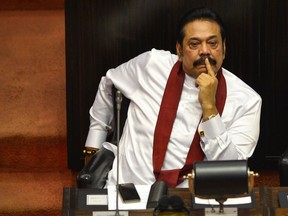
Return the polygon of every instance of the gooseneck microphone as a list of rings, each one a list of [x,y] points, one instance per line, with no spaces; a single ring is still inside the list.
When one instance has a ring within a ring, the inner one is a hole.
[[[119,193],[119,151],[120,129],[120,115],[122,99],[122,93],[118,90],[117,89],[115,98],[116,104],[116,110],[117,110],[116,114],[117,116],[116,121],[116,125],[117,131],[116,129],[117,139],[117,168],[116,185],[116,209],[115,216],[120,216],[119,211],[119,197],[118,199]]]
[[[116,92],[116,100],[115,98],[116,102],[116,107],[117,105],[116,109],[117,107],[117,113],[120,114],[122,99],[122,94],[118,89]],[[120,115],[117,115],[117,117],[120,117]],[[117,121],[117,123],[120,123],[120,121]],[[121,135],[119,134],[117,133],[117,135]],[[118,127],[117,129],[119,129]],[[119,125],[120,127],[120,124]]]

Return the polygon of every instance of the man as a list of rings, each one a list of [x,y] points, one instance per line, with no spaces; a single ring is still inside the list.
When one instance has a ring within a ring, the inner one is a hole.
[[[254,90],[230,72],[221,67],[226,54],[226,37],[222,22],[214,12],[206,8],[200,8],[187,13],[179,22],[176,46],[177,56],[167,51],[153,49],[138,56],[114,69],[110,69],[102,79],[93,105],[90,111],[91,122],[86,144],[87,150],[96,150],[102,147],[107,135],[107,129],[113,120],[111,89],[113,85],[131,100],[123,133],[120,142],[119,155],[119,183],[126,182],[131,182],[142,185],[151,184],[157,180],[163,180],[171,187],[188,187],[187,182],[183,181],[183,176],[192,171],[195,160],[219,160],[248,159],[252,154],[258,141],[261,104],[261,98]],[[116,183],[116,159],[107,181],[108,185]],[[106,148],[109,148],[109,144],[105,143]]]

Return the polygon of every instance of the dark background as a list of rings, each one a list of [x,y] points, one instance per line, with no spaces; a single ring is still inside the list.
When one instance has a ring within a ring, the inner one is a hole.
[[[225,23],[227,35],[227,49],[226,58],[223,66],[235,74],[256,90],[263,98],[260,139],[254,154],[250,161],[250,167],[262,169],[271,168],[277,168],[279,158],[287,146],[286,142],[288,115],[287,81],[288,75],[286,55],[288,46],[288,1],[283,0],[158,0],[77,0],[65,0],[66,43],[67,99],[67,117],[68,167],[75,170],[82,168],[83,164],[82,150],[84,146],[89,126],[89,110],[93,103],[100,79],[108,69],[116,66],[143,52],[154,48],[168,50],[175,53],[175,29],[178,21],[183,14],[194,7],[207,6],[219,13]]]

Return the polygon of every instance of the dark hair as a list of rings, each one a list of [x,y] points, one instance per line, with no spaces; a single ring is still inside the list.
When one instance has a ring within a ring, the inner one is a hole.
[[[185,34],[184,29],[185,25],[193,21],[198,20],[206,20],[210,21],[215,22],[220,26],[220,31],[222,39],[222,41],[225,41],[226,37],[225,28],[224,30],[224,25],[220,16],[210,9],[208,8],[203,8],[205,7],[201,8],[197,8],[190,11],[183,16],[180,20],[177,27],[177,41],[182,47],[183,38],[184,40]]]

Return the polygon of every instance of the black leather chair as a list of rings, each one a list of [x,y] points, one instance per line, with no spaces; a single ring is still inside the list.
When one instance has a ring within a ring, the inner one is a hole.
[[[106,180],[108,173],[112,167],[113,162],[114,158],[114,154],[108,150],[104,149],[101,149],[94,155],[86,166],[84,166],[82,170],[78,173],[77,178],[77,186],[80,188],[96,188],[101,189],[105,186]],[[112,92],[113,98],[113,107],[114,113],[113,126],[114,130],[110,132],[106,139],[109,142],[117,146],[117,125],[116,118],[117,120],[116,97],[116,93],[117,89],[113,86]],[[130,101],[130,100],[123,96],[122,95],[122,99],[120,113],[120,127],[119,132],[121,137],[124,125],[127,117],[127,113]]]
[[[279,174],[280,182],[280,186],[288,186],[288,146],[285,151],[281,156],[279,162]]]

